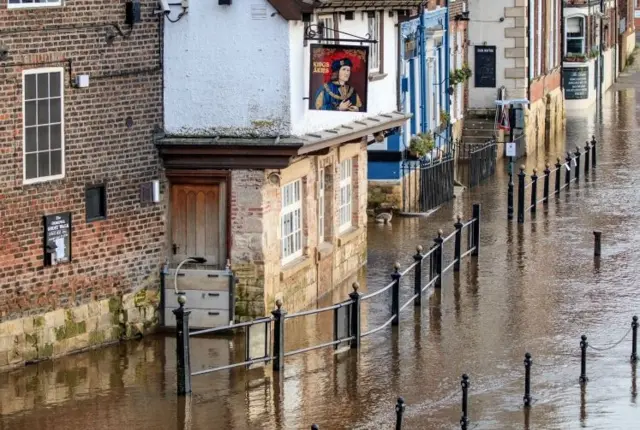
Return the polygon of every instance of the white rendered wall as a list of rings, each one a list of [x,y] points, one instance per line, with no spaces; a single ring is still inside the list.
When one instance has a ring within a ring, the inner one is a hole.
[[[271,136],[288,133],[290,129],[289,76],[289,33],[288,22],[278,15],[270,16],[275,10],[264,0],[236,1],[230,6],[219,6],[217,1],[204,1],[199,0],[189,2],[189,12],[177,23],[165,22],[164,47],[165,99],[164,103],[165,129],[170,134],[217,135],[259,135]],[[175,19],[181,7],[172,7],[171,17]]]
[[[591,107],[596,101],[597,90],[595,86],[595,60],[593,59],[585,63],[578,63],[564,62],[563,67],[565,70],[570,68],[577,67],[583,68],[586,64],[588,67],[588,97],[585,99],[565,99],[565,108],[567,112],[567,115],[575,113],[577,111],[582,111]]]

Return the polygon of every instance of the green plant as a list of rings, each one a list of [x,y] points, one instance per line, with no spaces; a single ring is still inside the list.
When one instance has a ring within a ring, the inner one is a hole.
[[[450,120],[450,113],[444,110],[440,110],[440,123],[443,124],[448,124]]]
[[[423,157],[434,148],[435,144],[433,136],[429,133],[420,133],[413,136],[410,140],[409,151],[418,157]]]
[[[464,64],[462,68],[455,69],[450,72],[450,85],[456,85],[464,82],[472,76],[472,72],[468,65]]]
[[[635,58],[635,54],[633,53],[627,58],[626,63],[626,65],[629,66],[634,64]]]

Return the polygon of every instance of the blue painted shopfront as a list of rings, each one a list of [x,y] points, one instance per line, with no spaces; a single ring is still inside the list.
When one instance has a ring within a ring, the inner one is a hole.
[[[418,133],[435,132],[436,151],[444,148],[449,140],[450,125],[440,125],[440,111],[450,112],[449,79],[449,44],[448,29],[449,21],[447,8],[440,7],[434,10],[426,11],[415,17],[400,24],[400,102],[403,111],[412,113],[412,117],[398,134],[389,136],[382,144],[370,145],[369,153],[368,180],[397,180],[401,178],[401,167],[411,136]]]

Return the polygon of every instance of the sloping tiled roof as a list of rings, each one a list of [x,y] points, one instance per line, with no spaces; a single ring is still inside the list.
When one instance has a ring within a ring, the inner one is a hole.
[[[393,9],[409,7],[418,7],[425,0],[318,0],[317,3],[321,3],[316,8],[337,8],[360,9]]]

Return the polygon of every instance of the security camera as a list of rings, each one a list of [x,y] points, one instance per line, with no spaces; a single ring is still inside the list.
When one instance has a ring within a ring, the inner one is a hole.
[[[167,16],[170,12],[170,7],[168,1],[169,0],[158,0],[159,9],[158,13],[163,13]]]

